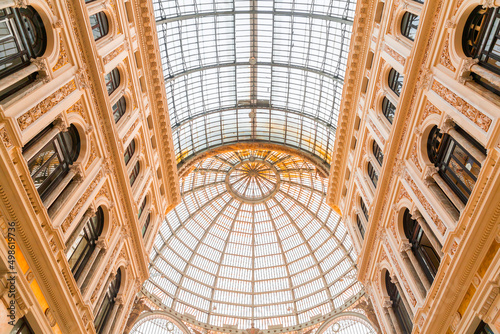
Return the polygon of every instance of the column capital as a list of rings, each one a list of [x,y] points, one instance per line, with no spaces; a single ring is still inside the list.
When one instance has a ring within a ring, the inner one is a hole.
[[[391,280],[390,279],[391,283],[392,283],[396,285],[400,284],[399,283],[397,276],[394,274],[393,274],[390,276]]]
[[[440,128],[441,132],[447,134],[451,131],[450,130],[454,129],[455,125],[455,123],[451,117],[445,117],[445,118],[441,127]]]
[[[28,0],[14,0],[14,7],[21,8],[25,8],[30,4]]]
[[[382,305],[384,309],[385,308],[388,309],[392,307],[392,303],[393,304],[391,300],[385,300]]]
[[[412,244],[408,241],[403,241],[400,246],[400,251],[401,253],[405,253],[405,254],[409,251],[411,251]]]
[[[422,218],[423,218],[423,217],[419,210],[415,208],[413,212],[411,213],[411,217],[412,219],[417,221]]]
[[[104,238],[102,239],[98,239],[96,243],[96,246],[97,248],[106,250],[107,248],[107,244]]]

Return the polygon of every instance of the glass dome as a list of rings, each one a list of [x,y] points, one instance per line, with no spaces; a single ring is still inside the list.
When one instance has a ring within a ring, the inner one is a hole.
[[[215,326],[233,326],[242,330],[253,326],[266,330],[269,326],[288,327],[306,323],[318,315],[325,315],[337,309],[363,288],[356,279],[355,256],[351,240],[340,217],[324,202],[328,181],[318,175],[313,165],[299,157],[274,151],[258,150],[243,150],[215,155],[199,162],[189,174],[181,180],[182,203],[167,215],[156,238],[150,258],[150,277],[143,287],[160,300],[164,307],[182,315],[188,315],[202,323]]]

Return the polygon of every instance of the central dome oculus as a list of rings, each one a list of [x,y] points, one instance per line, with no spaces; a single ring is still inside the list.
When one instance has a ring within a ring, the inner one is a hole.
[[[270,164],[264,160],[251,157],[250,158],[239,163],[232,168],[228,173],[226,177],[226,184],[230,193],[234,196],[248,203],[259,203],[273,196],[279,188],[280,177],[276,169]]]

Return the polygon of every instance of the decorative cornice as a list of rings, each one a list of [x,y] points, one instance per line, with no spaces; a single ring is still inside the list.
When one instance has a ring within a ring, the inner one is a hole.
[[[350,134],[353,132],[358,98],[359,98],[361,89],[364,70],[371,34],[366,30],[373,25],[375,1],[363,0],[357,2],[356,11],[354,18],[353,29],[342,96],[338,120],[335,143],[333,152],[326,200],[329,205],[336,208],[340,202],[342,194],[342,185],[341,181],[344,179],[351,138]]]
[[[178,173],[177,172],[177,161],[176,161],[169,115],[161,61],[155,21],[153,14],[154,12],[152,2],[147,0],[136,0],[135,3],[135,10],[137,23],[138,41],[141,45],[140,49],[146,51],[142,56],[145,64],[144,73],[147,82],[152,111],[153,123],[160,126],[155,128],[155,132],[158,139],[161,161],[163,178],[166,188],[166,195],[168,199],[168,206],[167,210],[172,208],[179,204],[181,199],[180,194]]]

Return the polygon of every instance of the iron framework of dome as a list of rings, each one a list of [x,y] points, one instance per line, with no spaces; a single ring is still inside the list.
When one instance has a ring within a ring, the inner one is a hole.
[[[180,164],[200,152],[223,145],[246,142],[262,142],[279,144],[305,151],[330,164],[334,141],[355,8],[355,0],[225,0],[221,1],[195,0],[153,0],[176,156]]]
[[[244,330],[253,326],[263,329],[278,325],[285,327],[301,325],[320,315],[326,315],[342,308],[347,301],[362,292],[362,285],[356,280],[355,257],[351,240],[340,218],[325,202],[327,180],[317,175],[313,165],[293,155],[265,150],[247,150],[220,154],[208,158],[197,164],[192,172],[181,180],[182,203],[168,214],[160,229],[150,256],[150,276],[143,289],[160,301],[163,308],[181,315],[189,315],[199,323],[217,326],[231,325]]]

